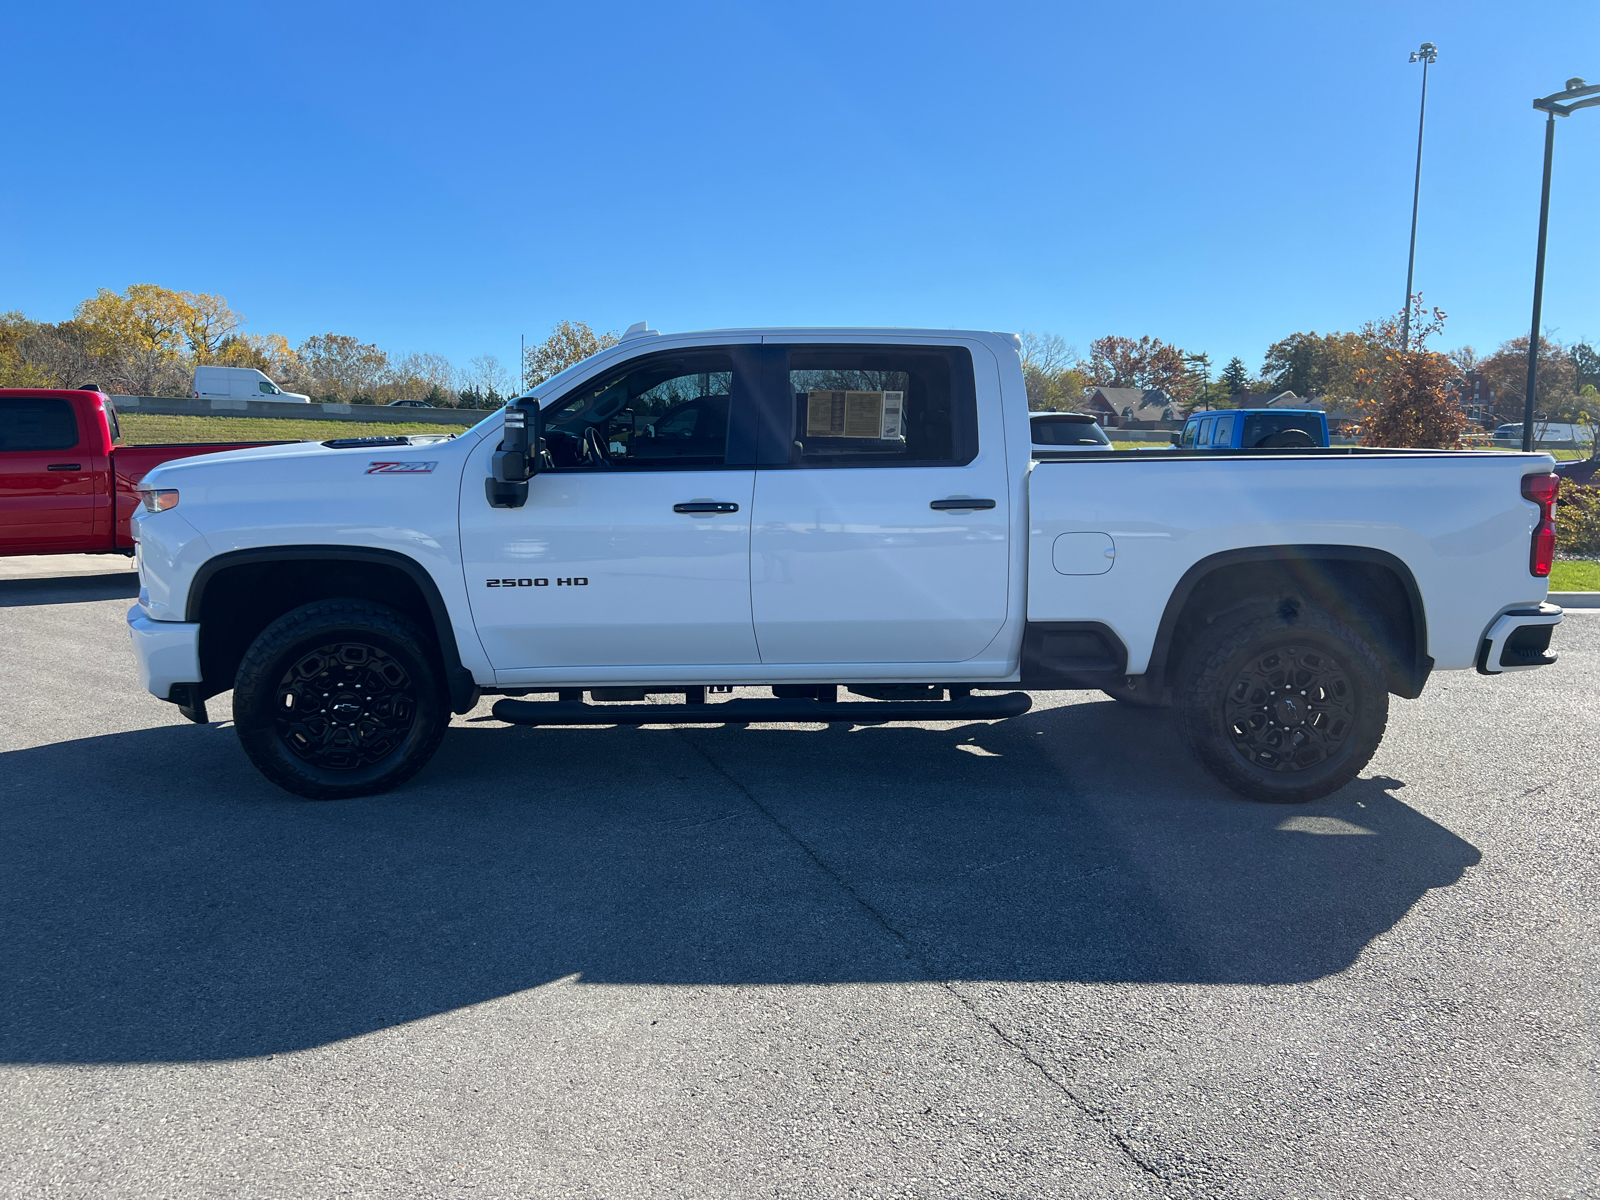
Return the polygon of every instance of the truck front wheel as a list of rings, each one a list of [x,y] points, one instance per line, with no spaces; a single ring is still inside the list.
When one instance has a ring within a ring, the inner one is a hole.
[[[1181,661],[1174,691],[1179,729],[1199,761],[1228,787],[1250,799],[1297,804],[1325,796],[1352,780],[1371,758],[1383,736],[1389,710],[1384,673],[1375,652],[1357,633],[1325,613],[1288,603],[1261,603],[1221,616],[1196,637]]]
[[[435,753],[449,724],[449,707],[422,630],[400,613],[383,605],[354,600],[324,600],[305,605],[279,618],[256,639],[242,660],[234,685],[233,710],[236,730],[247,756],[267,778],[287,791],[322,801],[389,791],[419,771]]]

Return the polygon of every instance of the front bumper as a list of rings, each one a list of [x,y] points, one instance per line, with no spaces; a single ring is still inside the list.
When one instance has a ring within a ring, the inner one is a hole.
[[[190,684],[197,690],[201,677],[198,647],[200,625],[152,620],[141,605],[135,605],[128,611],[127,620],[141,685],[153,695],[164,700],[172,699],[173,685]]]
[[[1557,656],[1548,652],[1552,629],[1563,620],[1564,612],[1560,606],[1546,602],[1537,606],[1513,608],[1501,615],[1490,627],[1483,638],[1477,660],[1478,673],[1489,675],[1534,668],[1555,663]]]

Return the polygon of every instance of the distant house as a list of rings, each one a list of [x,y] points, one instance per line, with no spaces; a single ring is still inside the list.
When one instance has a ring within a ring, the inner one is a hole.
[[[1159,389],[1096,387],[1086,392],[1085,409],[1100,418],[1101,424],[1114,427],[1154,429],[1174,426],[1182,421],[1178,404]]]

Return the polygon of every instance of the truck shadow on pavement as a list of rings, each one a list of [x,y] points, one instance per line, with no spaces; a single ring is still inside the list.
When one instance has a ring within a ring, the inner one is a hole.
[[[137,573],[124,569],[113,573],[14,579],[0,579],[0,608],[88,602],[117,599],[136,599],[140,590]]]
[[[1346,968],[1430,888],[1450,886],[1480,857],[1474,847],[1398,800],[1399,781],[1367,778],[1312,806],[1264,806],[1236,800],[1192,765],[1164,716],[1083,699],[992,726],[514,729],[459,719],[434,765],[393,795],[324,805],[299,800],[268,786],[245,761],[230,727],[175,725],[11,752],[0,777],[1,1062],[98,1062],[223,1059],[305,1049],[568,978],[603,984],[759,985],[968,980],[1275,984],[1311,980]]]

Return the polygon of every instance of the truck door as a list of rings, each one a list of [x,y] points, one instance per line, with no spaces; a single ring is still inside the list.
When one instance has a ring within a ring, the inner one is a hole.
[[[787,357],[776,365],[756,480],[751,592],[756,635],[762,663],[959,663],[979,656],[1006,622],[1011,517],[999,399],[979,418],[972,351],[959,347],[794,344],[770,349]]]
[[[102,549],[109,539],[96,536],[96,520],[110,500],[100,494],[106,462],[82,431],[72,400],[56,396],[0,396],[0,554],[44,553]]]
[[[492,509],[477,477],[464,480],[461,525],[466,582],[480,639],[496,670],[606,666],[638,667],[756,663],[749,585],[749,526],[754,478],[755,419],[748,364],[753,346],[646,355],[626,362],[545,405],[550,466],[530,480],[528,502],[519,509]],[[475,456],[486,462],[492,443]]]

